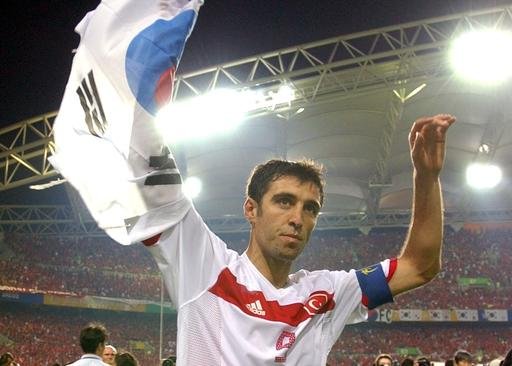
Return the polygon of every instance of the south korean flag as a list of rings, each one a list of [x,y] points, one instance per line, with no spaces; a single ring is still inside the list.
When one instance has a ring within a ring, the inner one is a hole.
[[[56,151],[49,161],[77,190],[97,223],[114,239],[124,245],[149,238],[163,231],[181,219],[191,205],[181,192],[181,179],[172,155],[165,145],[154,124],[156,112],[170,100],[175,73],[187,39],[194,26],[202,0],[103,0],[97,8],[86,15],[75,29],[82,39],[77,49],[68,83],[54,128]]]

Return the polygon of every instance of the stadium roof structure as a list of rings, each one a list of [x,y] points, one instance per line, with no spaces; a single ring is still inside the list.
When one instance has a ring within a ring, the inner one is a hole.
[[[449,133],[446,162],[442,177],[447,223],[512,221],[512,188],[510,184],[512,141],[512,82],[493,86],[482,86],[458,79],[450,66],[448,55],[450,42],[464,31],[485,28],[512,30],[512,5],[416,21],[332,38],[266,53],[190,73],[178,75],[174,89],[174,100],[180,100],[221,88],[275,91],[284,83],[295,89],[296,99],[291,102],[257,110],[231,135],[213,138],[207,142],[192,142],[182,146],[175,154],[184,175],[199,177],[203,182],[203,191],[194,204],[215,232],[235,232],[248,230],[241,208],[247,176],[255,164],[277,157],[292,159],[311,158],[323,164],[327,171],[326,203],[319,219],[318,228],[361,228],[408,225],[412,188],[412,166],[410,162],[407,136],[412,123],[417,117],[442,113],[454,114],[458,120]],[[0,130],[0,200],[8,203],[10,192],[18,192],[15,197],[47,197],[68,192],[66,201],[56,205],[26,198],[0,207],[0,230],[6,232],[30,232],[42,234],[101,234],[70,187],[54,187],[46,190],[27,193],[27,185],[59,177],[47,160],[52,150],[52,127],[57,111],[17,123]],[[491,192],[473,192],[465,183],[465,168],[470,162],[491,161],[503,169],[504,181]],[[478,149],[483,143],[489,148],[484,153]]]

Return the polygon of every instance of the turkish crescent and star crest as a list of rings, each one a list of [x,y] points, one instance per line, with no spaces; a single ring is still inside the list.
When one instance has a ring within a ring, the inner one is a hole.
[[[368,275],[373,272],[378,268],[376,267],[367,267],[362,269],[361,268],[361,273],[365,274],[363,275]]]

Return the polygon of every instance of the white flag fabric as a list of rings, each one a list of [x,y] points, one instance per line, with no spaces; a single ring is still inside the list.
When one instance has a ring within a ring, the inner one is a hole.
[[[56,151],[49,161],[78,191],[95,220],[113,239],[123,244],[128,244],[152,237],[179,221],[191,205],[181,192],[181,179],[170,152],[165,146],[154,125],[154,119],[158,109],[170,100],[174,75],[186,41],[194,26],[202,0],[103,0],[97,8],[86,15],[76,28],[81,40],[73,60],[73,65],[64,96],[54,127]]]
[[[474,309],[454,309],[455,316],[455,320],[460,322],[467,321],[478,321],[478,310]]]
[[[420,309],[403,309],[399,310],[399,316],[401,321],[421,321],[422,319],[422,310]]]
[[[505,309],[485,309],[483,312],[483,316],[484,320],[488,321],[499,322],[505,322],[509,320],[508,317],[508,311]]]
[[[450,311],[445,309],[431,309],[433,310],[428,310],[429,318],[430,321],[437,321],[441,322],[450,321]]]

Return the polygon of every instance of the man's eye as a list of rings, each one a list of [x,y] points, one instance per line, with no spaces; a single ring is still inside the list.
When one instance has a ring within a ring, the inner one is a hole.
[[[306,211],[307,211],[314,215],[315,217],[318,213],[318,207],[316,205],[312,205],[312,204],[310,205],[306,205],[305,207]]]
[[[287,206],[291,204],[291,200],[288,198],[280,198],[278,201],[279,204],[285,206]]]

